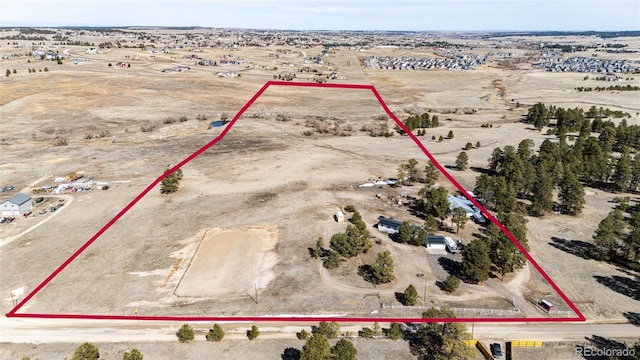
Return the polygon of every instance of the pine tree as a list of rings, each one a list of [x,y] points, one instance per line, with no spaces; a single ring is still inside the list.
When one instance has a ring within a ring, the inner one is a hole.
[[[452,214],[452,222],[457,225],[456,232],[458,235],[460,228],[464,228],[466,223],[469,219],[468,215],[467,217],[467,212],[461,207],[457,207],[453,209]]]
[[[331,348],[331,354],[333,355],[333,359],[340,360],[356,360],[357,350],[350,341],[346,339],[342,339],[337,342],[335,346]]]
[[[434,185],[437,180],[439,176],[439,172],[435,166],[430,160],[426,165],[425,170],[425,174],[424,179],[425,187],[429,187]]]
[[[376,283],[387,283],[393,281],[395,278],[394,273],[394,269],[393,260],[389,251],[385,250],[377,254],[374,264],[371,266],[372,270],[372,277]]]
[[[545,163],[538,164],[533,189],[531,210],[534,215],[539,216],[553,209],[553,180],[546,167]]]
[[[566,213],[573,215],[579,214],[585,205],[584,190],[582,185],[571,171],[565,170],[562,183],[560,185],[559,197],[562,205]]]
[[[94,360],[99,359],[100,355],[99,356],[99,351],[97,347],[91,343],[85,342],[76,349],[70,360]]]
[[[468,157],[467,152],[463,151],[458,154],[458,155],[455,162],[458,170],[462,171],[466,170],[468,163]]]
[[[613,247],[615,243],[615,230],[613,226],[613,220],[611,216],[607,216],[600,222],[596,231],[593,237],[594,242],[597,247],[596,247],[595,251],[591,253],[591,256],[599,260],[608,260],[611,256]]]
[[[249,340],[253,340],[257,338],[260,334],[258,327],[256,325],[252,325],[251,329],[247,331],[247,336]]]
[[[213,325],[213,328],[209,329],[209,331],[206,336],[206,340],[208,341],[212,341],[219,342],[224,338],[225,333],[221,326],[216,323],[216,324]]]
[[[394,340],[402,339],[404,335],[402,328],[400,323],[399,323],[394,322],[390,324],[390,329],[389,327],[388,335],[389,339]]]
[[[428,214],[427,214],[425,218],[425,221],[422,228],[426,234],[427,235],[433,234],[439,229],[437,221],[432,215]]]
[[[489,246],[486,241],[479,239],[471,241],[462,252],[462,267],[461,274],[469,281],[475,283],[488,280],[491,266],[491,260],[489,257]]]
[[[315,333],[307,340],[300,354],[300,360],[325,360],[331,358],[331,348],[328,341],[324,336],[319,333]]]
[[[414,284],[410,284],[405,290],[403,294],[403,304],[407,306],[412,306],[416,305],[418,298],[418,294],[416,288],[412,285]]]
[[[401,225],[398,232],[397,237],[398,241],[402,243],[406,243],[410,242],[413,234],[413,229],[412,225],[408,222],[404,221]]]
[[[630,155],[625,151],[617,161],[613,177],[614,184],[616,189],[621,192],[625,192],[629,189],[633,179],[633,173]]]
[[[181,343],[192,341],[194,338],[194,331],[192,327],[188,324],[184,324],[178,331],[176,335]]]

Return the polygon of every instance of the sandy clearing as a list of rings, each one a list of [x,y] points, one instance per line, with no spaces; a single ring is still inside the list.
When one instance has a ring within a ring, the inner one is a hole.
[[[253,293],[255,286],[261,289],[266,287],[273,277],[271,270],[277,259],[274,249],[278,239],[278,229],[272,226],[252,226],[245,229],[208,229],[202,238],[201,243],[175,291],[175,295],[182,297],[212,297],[226,295],[244,295],[248,293]]]

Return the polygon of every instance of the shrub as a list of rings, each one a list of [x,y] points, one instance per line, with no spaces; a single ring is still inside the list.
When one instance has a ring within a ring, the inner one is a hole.
[[[194,340],[194,331],[192,327],[188,324],[184,324],[178,331],[176,335],[178,338],[179,342],[183,343],[188,342]]]
[[[252,340],[258,337],[260,334],[258,327],[255,325],[253,325],[250,330],[247,330],[247,336],[249,340]]]
[[[354,205],[348,205],[344,207],[344,211],[352,213],[356,211],[356,209]]]
[[[444,282],[443,285],[444,290],[450,293],[451,293],[457,290],[459,286],[460,282],[459,278],[453,275],[449,275]]]
[[[213,328],[209,329],[209,331],[206,336],[206,340],[208,341],[212,341],[219,342],[224,338],[225,333],[223,329],[217,324],[213,324]]]

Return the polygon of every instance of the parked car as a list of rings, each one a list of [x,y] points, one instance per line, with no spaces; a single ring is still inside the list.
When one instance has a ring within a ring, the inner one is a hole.
[[[499,343],[492,343],[490,346],[492,356],[496,359],[502,359],[503,357],[501,346]]]

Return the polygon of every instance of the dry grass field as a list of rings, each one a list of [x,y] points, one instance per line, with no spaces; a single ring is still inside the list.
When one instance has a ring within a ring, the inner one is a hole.
[[[222,140],[183,167],[184,177],[177,193],[163,196],[156,186],[26,305],[22,312],[131,315],[242,316],[290,314],[391,317],[420,317],[421,310],[381,310],[380,303],[399,305],[394,296],[412,283],[421,291],[428,281],[426,305],[449,305],[457,307],[507,308],[510,297],[523,304],[531,297],[550,295],[562,311],[568,309],[530,266],[503,281],[492,279],[489,284],[466,285],[450,296],[433,284],[447,276],[436,256],[425,249],[395,243],[372,227],[380,214],[421,224],[421,220],[385,198],[416,194],[421,186],[357,188],[370,178],[394,178],[399,164],[415,157],[423,169],[427,158],[407,136],[373,137],[359,130],[364,126],[381,126],[377,117],[384,113],[370,91],[283,87],[271,87],[255,102]],[[224,128],[207,126],[225,113],[233,116],[264,83],[282,70],[263,70],[256,65],[277,66],[286,61],[301,66],[304,58],[321,54],[322,46],[288,52],[276,61],[267,55],[276,49],[238,48],[232,55],[247,59],[250,64],[200,68],[184,58],[187,48],[153,55],[139,49],[111,49],[95,54],[84,54],[85,47],[69,46],[64,54],[85,59],[81,63],[29,62],[23,57],[0,61],[1,66],[18,72],[0,80],[0,186],[11,184],[25,193],[75,171],[112,184],[110,190],[66,194],[67,204],[54,215],[49,213],[0,225],[0,295],[0,311],[7,313],[14,306],[9,294],[19,288],[27,294],[163,172],[217,137]],[[415,109],[440,115],[440,126],[419,139],[443,166],[453,166],[457,155],[468,141],[481,146],[468,152],[470,170],[450,172],[468,190],[496,146],[516,145],[526,137],[537,145],[551,136],[530,129],[520,121],[528,106],[540,101],[559,106],[602,106],[631,112],[630,124],[640,124],[640,104],[634,91],[579,93],[573,87],[585,85],[581,74],[544,72],[523,66],[511,71],[488,64],[471,71],[404,71],[363,69],[357,58],[368,54],[341,48],[328,56],[326,65],[343,76],[335,83],[374,84],[395,115],[402,119]],[[577,305],[589,320],[625,320],[624,313],[640,308],[639,300],[618,292],[597,278],[635,277],[614,266],[577,257],[557,246],[558,239],[589,241],[599,221],[610,211],[615,194],[587,188],[585,213],[577,217],[554,214],[528,221],[528,237],[532,255],[572,300],[593,300]],[[349,261],[337,270],[327,271],[307,251],[321,235],[327,246],[331,235],[346,228],[332,219],[333,212],[352,204],[362,213],[375,242],[369,254]],[[377,287],[358,276],[358,266],[372,263],[377,252],[390,249],[396,263],[396,281]],[[306,124],[322,119],[350,136],[318,134]],[[216,59],[229,52],[221,49],[203,49],[202,57]],[[160,71],[180,63],[191,69],[170,75]],[[479,228],[470,223],[461,235],[465,244]],[[237,71],[240,78],[216,77],[217,71]],[[399,50],[369,49],[377,55],[399,55]],[[441,142],[430,140],[453,130],[455,138]],[[131,63],[129,69],[107,66],[120,61]],[[288,122],[275,121],[278,113],[292,117]],[[44,204],[55,203],[63,195],[51,195]],[[312,75],[301,74],[296,81],[312,81]],[[526,315],[545,316],[531,307]],[[454,189],[442,176],[438,183]],[[26,73],[32,67],[47,72]],[[68,145],[55,146],[62,137]],[[3,43],[0,53],[11,51]],[[640,85],[640,76],[629,83]]]

